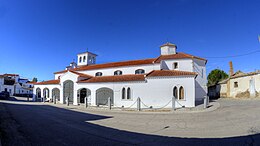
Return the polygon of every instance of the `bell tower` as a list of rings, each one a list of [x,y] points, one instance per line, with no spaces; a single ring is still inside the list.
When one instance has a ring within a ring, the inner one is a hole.
[[[97,55],[88,51],[81,53],[77,55],[78,61],[78,66],[90,65],[95,64],[96,64],[96,57]]]
[[[170,55],[178,53],[177,52],[177,46],[174,44],[168,42],[166,43],[161,46],[160,45],[161,51],[161,55]]]

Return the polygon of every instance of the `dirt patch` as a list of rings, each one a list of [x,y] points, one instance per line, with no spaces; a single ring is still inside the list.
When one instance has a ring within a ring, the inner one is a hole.
[[[260,97],[259,91],[258,93],[256,90],[256,97]]]
[[[247,89],[247,91],[239,93],[234,97],[238,98],[249,98],[250,97],[250,93]]]
[[[247,89],[247,91],[238,93],[235,97],[238,98],[250,98],[250,93]],[[255,97],[258,97],[256,98],[260,97],[260,96],[259,92],[256,91]]]

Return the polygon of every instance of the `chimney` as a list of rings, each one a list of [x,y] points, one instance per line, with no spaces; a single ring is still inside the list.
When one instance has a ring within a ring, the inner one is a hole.
[[[234,74],[233,65],[232,61],[230,61],[229,64],[230,67],[229,74],[230,77]]]

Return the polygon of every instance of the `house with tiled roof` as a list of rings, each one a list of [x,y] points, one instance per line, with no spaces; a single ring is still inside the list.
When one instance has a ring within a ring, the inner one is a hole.
[[[34,84],[34,99],[37,100],[50,99],[50,101],[56,100],[63,104],[70,102],[76,105],[84,104],[86,98],[90,106],[98,106],[107,105],[109,97],[110,98],[113,106],[116,107],[127,107],[135,103],[138,98],[149,107],[160,107],[168,103],[174,97],[176,100],[176,106],[183,107],[195,107],[195,100],[200,100],[207,95],[207,89],[206,85],[207,81],[206,76],[206,66],[207,60],[203,58],[177,51],[177,46],[171,43],[167,43],[160,46],[161,54],[154,58],[116,62],[100,64],[96,64],[96,59],[97,55],[88,51],[77,55],[77,63],[72,63],[64,70],[58,71],[54,73],[54,79]],[[165,107],[169,107],[172,105],[168,105]]]
[[[28,79],[20,78],[20,75],[16,74],[2,74],[4,75],[0,75],[0,92],[5,91],[9,92],[10,96],[16,95],[21,96],[32,96],[33,92],[33,85]]]
[[[221,81],[215,85],[208,88],[209,90],[208,92],[210,97],[214,98],[218,97],[244,98],[250,98],[260,97],[260,70],[257,70],[253,72],[245,73],[239,70],[234,73],[233,68],[233,63],[231,62],[229,62],[230,69],[229,70],[229,76],[228,78]]]

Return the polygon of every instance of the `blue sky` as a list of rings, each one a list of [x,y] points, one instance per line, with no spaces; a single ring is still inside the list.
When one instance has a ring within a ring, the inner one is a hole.
[[[54,78],[53,72],[63,70],[72,60],[76,58],[77,53],[84,52],[87,48],[92,52],[98,54],[97,63],[101,63],[135,59],[152,58],[159,56],[160,52],[159,46],[168,41],[176,44],[179,52],[184,52],[202,57],[208,58],[207,71],[209,73],[212,69],[219,68],[228,72],[228,62],[233,60],[234,70],[241,70],[246,72],[253,71],[260,68],[260,52],[240,57],[225,57],[230,56],[244,54],[260,50],[260,44],[257,37],[260,33],[260,1],[256,0],[163,0],[51,0],[0,0],[0,73],[17,73],[24,77],[31,78],[36,77],[40,80],[46,80]],[[213,58],[215,57],[223,57],[225,58]]]

